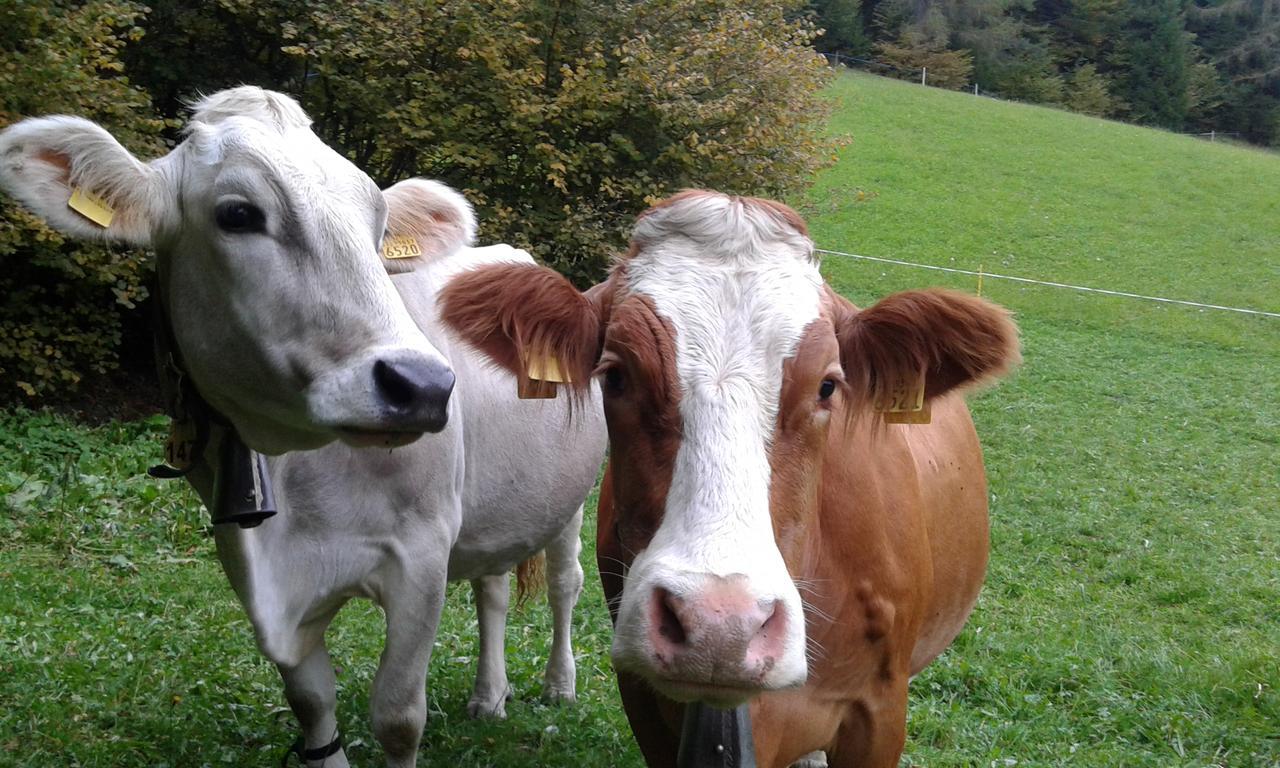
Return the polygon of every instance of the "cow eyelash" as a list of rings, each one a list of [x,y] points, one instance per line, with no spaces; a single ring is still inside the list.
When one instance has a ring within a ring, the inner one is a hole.
[[[606,393],[619,394],[625,389],[626,381],[625,369],[620,360],[609,357],[603,357],[593,372],[593,376],[599,376],[602,381],[602,388]]]

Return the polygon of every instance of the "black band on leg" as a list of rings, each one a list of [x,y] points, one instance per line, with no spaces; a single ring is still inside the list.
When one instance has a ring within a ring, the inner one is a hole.
[[[340,751],[342,747],[341,733],[337,733],[332,741],[328,745],[311,749],[305,749],[305,742],[303,737],[298,737],[285,753],[281,761],[281,768],[285,768],[291,755],[297,755],[304,764],[311,761],[324,760]]]

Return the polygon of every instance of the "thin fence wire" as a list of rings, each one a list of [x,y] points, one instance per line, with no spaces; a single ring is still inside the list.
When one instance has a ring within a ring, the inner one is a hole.
[[[863,255],[815,247],[816,252],[854,259],[974,276],[984,279],[989,278],[1063,289],[1186,306],[1276,318],[1280,318],[1280,312],[1274,312],[1138,294],[1134,293],[1027,278],[983,271],[977,271]]]

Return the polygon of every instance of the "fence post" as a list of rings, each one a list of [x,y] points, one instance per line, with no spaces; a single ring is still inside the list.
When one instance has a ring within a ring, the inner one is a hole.
[[[973,88],[973,92],[975,96],[979,96],[979,87],[977,83],[975,81]]]
[[[1211,143],[1216,141],[1216,130],[1211,130],[1210,135],[1211,139]]]
[[[922,71],[921,82],[922,85],[927,85],[927,67],[922,67]]]

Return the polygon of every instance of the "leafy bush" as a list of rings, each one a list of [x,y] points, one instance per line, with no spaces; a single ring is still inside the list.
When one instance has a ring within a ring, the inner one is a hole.
[[[144,253],[69,242],[18,206],[7,202],[0,210],[0,293],[5,296],[0,312],[0,398],[33,397],[63,387],[73,387],[89,372],[103,372],[115,366],[121,326],[120,312],[146,296]],[[103,123],[136,153],[162,152],[160,132],[164,124],[151,113],[148,95],[122,76],[119,55],[124,45],[142,34],[136,24],[145,10],[139,3],[99,0],[85,3],[7,3],[0,20],[0,50],[6,51],[6,65],[0,68],[0,127],[34,114],[65,113],[83,115]]]
[[[816,168],[831,159],[831,142],[821,136],[826,108],[817,95],[829,72],[809,45],[816,33],[799,0],[651,0],[622,4],[596,0],[532,4],[518,0],[420,0],[398,3],[314,3],[303,0],[153,0],[149,8],[124,0],[7,3],[0,42],[13,61],[0,68],[0,126],[30,114],[69,112],[100,121],[139,156],[163,152],[162,136],[180,123],[183,99],[247,81],[295,94],[314,119],[316,131],[384,185],[412,175],[437,177],[465,191],[478,208],[482,242],[511,241],[584,284],[598,279],[623,241],[636,212],[682,186],[707,186],[733,192],[785,196],[807,184]],[[67,242],[13,205],[0,212],[0,288],[8,297],[0,313],[0,389],[37,396],[115,366],[121,328],[118,311],[144,298],[142,254]]]
[[[828,76],[822,58],[807,47],[816,32],[809,21],[789,17],[802,3],[659,0],[621,5],[607,2],[528,3],[517,0],[314,5],[290,0],[221,0],[254,35],[281,29],[281,51],[292,59],[281,70],[282,84],[296,87],[319,132],[384,185],[413,174],[436,177],[464,190],[478,208],[482,240],[512,242],[583,283],[599,279],[612,254],[620,248],[634,215],[655,200],[684,186],[707,186],[729,191],[783,196],[803,186],[831,152],[820,134],[825,110],[816,95]]]

